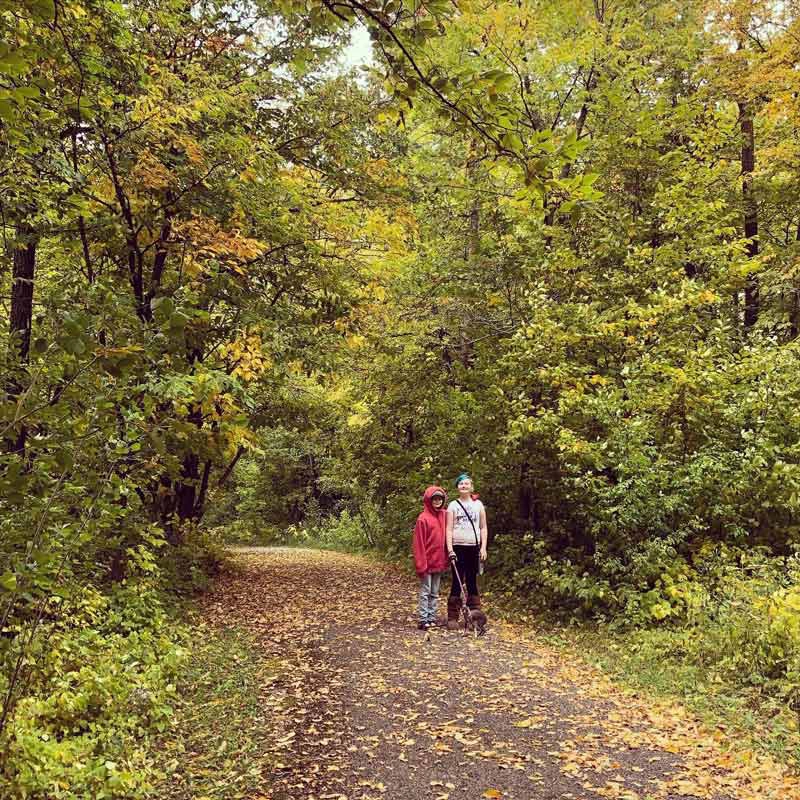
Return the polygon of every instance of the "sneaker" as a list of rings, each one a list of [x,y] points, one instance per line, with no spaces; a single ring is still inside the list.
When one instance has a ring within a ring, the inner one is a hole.
[[[422,621],[418,622],[417,627],[419,630],[423,630],[427,631],[431,626],[431,624],[427,622],[423,622]]]

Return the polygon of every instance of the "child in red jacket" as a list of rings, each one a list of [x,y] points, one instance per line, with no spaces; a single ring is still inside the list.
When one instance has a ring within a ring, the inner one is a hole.
[[[416,571],[420,581],[419,604],[419,629],[426,630],[436,623],[438,600],[441,578],[448,565],[445,536],[446,532],[446,493],[441,487],[431,486],[426,489],[423,498],[424,511],[417,518],[413,538],[413,551]]]

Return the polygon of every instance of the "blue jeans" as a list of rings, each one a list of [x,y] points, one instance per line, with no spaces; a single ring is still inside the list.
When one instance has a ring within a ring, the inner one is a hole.
[[[419,621],[423,623],[433,623],[436,619],[437,615],[438,601],[442,573],[430,573],[420,577],[419,604]]]

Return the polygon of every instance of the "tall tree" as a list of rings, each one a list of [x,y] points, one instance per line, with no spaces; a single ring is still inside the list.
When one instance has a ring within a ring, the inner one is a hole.
[[[9,329],[11,352],[9,361],[12,371],[9,383],[6,388],[11,403],[19,407],[23,390],[22,374],[29,361],[32,327],[36,248],[33,229],[25,223],[19,223],[13,243]],[[26,428],[23,424],[10,431],[9,448],[21,458],[24,457],[26,434]]]

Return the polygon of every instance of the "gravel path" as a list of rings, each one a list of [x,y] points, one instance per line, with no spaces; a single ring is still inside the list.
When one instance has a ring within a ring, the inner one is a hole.
[[[277,679],[263,687],[263,700],[275,722],[271,770],[260,798],[272,800],[478,800],[485,798],[560,800],[615,798],[622,800],[680,800],[692,798],[715,800],[800,800],[800,784],[777,765],[750,753],[727,751],[723,733],[706,730],[683,709],[627,693],[576,657],[570,658],[544,647],[529,630],[497,624],[480,640],[438,628],[427,635],[415,629],[413,614],[417,590],[413,581],[393,567],[353,556],[308,550],[252,548],[236,552],[233,570],[224,576],[209,600],[208,613],[217,623],[244,625],[256,634],[265,659],[279,659],[285,666]]]

